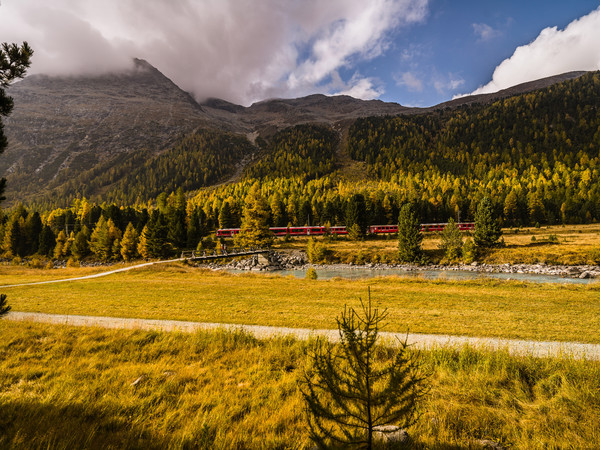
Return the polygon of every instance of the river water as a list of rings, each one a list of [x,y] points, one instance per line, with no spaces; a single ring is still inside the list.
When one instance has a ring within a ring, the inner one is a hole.
[[[337,277],[347,279],[365,279],[377,277],[393,276],[408,277],[418,277],[433,280],[462,280],[487,279],[513,280],[517,281],[539,283],[588,284],[596,282],[593,278],[584,279],[563,277],[553,275],[534,274],[520,273],[492,273],[471,271],[451,270],[417,270],[409,271],[402,269],[389,268],[383,269],[378,269],[358,267],[347,268],[331,267],[316,267],[318,279],[331,279]],[[297,278],[304,278],[306,275],[306,269],[297,269],[293,270],[285,270],[269,272],[262,272],[284,276],[293,276]],[[243,270],[228,269],[227,271],[233,273],[247,273]]]

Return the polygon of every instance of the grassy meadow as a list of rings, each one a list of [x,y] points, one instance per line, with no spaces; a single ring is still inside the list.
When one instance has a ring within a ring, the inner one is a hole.
[[[237,275],[198,269],[182,264],[171,264],[143,268],[93,279],[42,285],[0,288],[15,311],[174,320],[315,328],[335,328],[335,317],[345,304],[358,305],[358,297],[365,298],[370,287],[373,301],[389,309],[389,331],[477,336],[600,343],[600,283],[585,285],[540,284],[483,279],[468,281],[429,280],[418,278],[385,277],[363,280],[332,279],[328,280],[311,280],[265,274],[246,273]],[[8,284],[18,282],[22,268],[2,267],[2,282]],[[31,281],[49,271],[31,269],[25,279]],[[77,276],[77,269],[66,269],[65,275]]]
[[[257,340],[245,334],[220,332],[187,334],[71,327],[0,321],[0,448],[249,448],[310,448],[303,416],[303,401],[297,388],[305,367],[307,343],[289,339]],[[565,359],[540,359],[510,356],[502,352],[483,352],[468,348],[431,350],[420,354],[429,373],[430,392],[421,404],[420,420],[408,430],[414,447],[447,449],[478,448],[476,440],[489,439],[511,448],[592,448],[600,439],[600,363]]]
[[[285,338],[260,341],[243,333],[205,332],[190,334],[85,328],[0,320],[0,448],[269,448],[310,449],[298,383],[305,367],[307,343]],[[179,262],[142,268],[93,279],[43,285],[2,288],[7,285],[78,277],[111,270],[117,266],[45,270],[16,265],[0,265],[0,291],[15,311],[335,329],[335,318],[346,305],[357,306],[370,287],[373,302],[389,310],[386,331],[600,343],[600,282],[587,285],[540,284],[486,279],[459,281],[390,277],[361,280],[311,280],[256,273],[233,274],[201,270]],[[419,422],[408,430],[414,447],[447,449],[478,448],[478,440],[489,439],[511,448],[593,448],[600,439],[600,362],[557,358],[524,357],[466,347],[423,351],[420,355],[430,375],[430,392],[422,403]],[[528,262],[589,263],[600,246],[600,226],[589,226],[504,230],[506,246],[486,254],[485,262]],[[377,261],[395,257],[397,240],[383,238],[355,243],[342,239],[327,242],[333,254],[358,262],[377,254]],[[428,234],[424,243],[429,255],[437,255],[437,237]],[[297,238],[284,245],[291,249],[306,249],[306,239]]]
[[[600,224],[589,225],[569,225],[503,229],[504,247],[493,249],[480,256],[479,261],[484,263],[497,264],[512,263],[535,264],[539,263],[573,265],[600,264]],[[353,263],[379,262],[390,263],[397,263],[397,238],[394,234],[369,239],[359,242],[350,241],[345,237],[334,239],[319,237],[315,239],[325,242],[332,262]],[[443,257],[443,252],[439,250],[440,238],[437,233],[424,233],[423,248],[430,261],[438,264]],[[308,237],[296,237],[289,241],[281,239],[276,241],[275,247],[281,249],[306,250]]]

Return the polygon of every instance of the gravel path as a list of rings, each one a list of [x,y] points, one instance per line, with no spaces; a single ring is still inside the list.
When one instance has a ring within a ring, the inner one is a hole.
[[[74,281],[83,280],[101,277],[109,275],[116,273],[123,272],[135,269],[152,265],[176,262],[184,260],[186,258],[178,258],[176,259],[144,263],[132,266],[112,270],[95,274],[85,276],[70,278],[36,282],[24,283],[20,284],[8,285],[0,285],[0,288],[8,288],[24,286],[40,285],[45,284],[65,282],[70,281]]]
[[[230,331],[241,330],[249,333],[260,339],[285,336],[290,336],[300,339],[307,339],[311,337],[322,336],[335,342],[338,338],[338,330],[311,329],[229,324],[192,322],[186,321],[118,318],[94,316],[58,315],[11,311],[5,319],[16,321],[28,321],[79,326],[93,326],[109,328],[191,332],[199,330],[211,330],[222,329]],[[382,332],[381,336],[385,341],[394,342],[398,339],[407,338],[408,343],[418,348],[425,349],[439,347],[452,347],[459,348],[466,345],[477,348],[491,350],[503,349],[508,350],[510,354],[525,355],[531,355],[536,357],[557,356],[563,356],[578,359],[600,360],[600,345],[570,342],[543,342],[523,340],[442,335],[422,334],[410,334]]]

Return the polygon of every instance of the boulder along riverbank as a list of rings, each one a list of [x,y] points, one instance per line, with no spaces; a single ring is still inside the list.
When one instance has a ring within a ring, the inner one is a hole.
[[[538,264],[488,264],[475,262],[470,264],[444,265],[383,264],[371,263],[362,265],[350,264],[338,264],[320,265],[310,264],[304,252],[296,252],[289,254],[274,251],[262,258],[257,255],[243,259],[207,264],[198,263],[196,266],[216,270],[232,270],[267,271],[290,270],[302,270],[310,267],[340,270],[372,269],[384,271],[390,269],[402,270],[408,272],[431,271],[460,271],[486,273],[531,274],[583,279],[594,278],[600,278],[600,266],[594,265],[579,265],[575,266]]]

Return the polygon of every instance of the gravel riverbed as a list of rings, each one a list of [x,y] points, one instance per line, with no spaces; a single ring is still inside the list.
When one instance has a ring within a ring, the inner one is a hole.
[[[383,270],[394,269],[408,272],[437,271],[459,271],[485,273],[530,274],[582,279],[595,278],[600,278],[600,266],[594,265],[580,265],[576,266],[537,264],[489,264],[479,263],[451,265],[424,265],[420,266],[408,264],[371,264],[359,265],[345,264],[315,265],[309,264],[305,254],[301,252],[295,252],[291,254],[276,252],[271,252],[267,262],[256,256],[240,260],[236,260],[225,263],[198,264],[198,266],[215,270],[219,269],[265,271],[291,270],[295,269],[302,270],[311,267],[320,267],[337,270],[349,270],[364,269]]]

